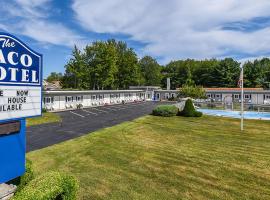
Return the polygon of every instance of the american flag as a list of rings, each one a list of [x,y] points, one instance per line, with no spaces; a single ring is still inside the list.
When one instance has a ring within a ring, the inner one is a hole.
[[[242,88],[243,86],[243,67],[241,67],[241,70],[239,79],[238,83],[238,87]]]

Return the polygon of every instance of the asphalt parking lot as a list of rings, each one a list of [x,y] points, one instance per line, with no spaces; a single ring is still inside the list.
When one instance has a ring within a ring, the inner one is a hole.
[[[27,152],[43,148],[71,139],[84,135],[102,128],[109,127],[120,123],[125,121],[129,121],[144,115],[151,113],[154,107],[161,104],[168,104],[168,102],[138,102],[136,103],[122,104],[88,108],[77,110],[67,111],[56,113],[62,117],[62,123],[55,123],[45,124],[29,127],[27,129]]]

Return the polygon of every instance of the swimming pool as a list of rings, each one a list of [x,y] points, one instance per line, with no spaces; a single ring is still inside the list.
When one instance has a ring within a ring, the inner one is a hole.
[[[240,118],[241,116],[239,111],[222,110],[204,109],[199,109],[197,110],[207,115],[219,116],[226,117],[236,118]],[[270,120],[270,112],[259,112],[249,111],[245,111],[244,114],[244,118],[247,119],[257,119],[266,120]]]

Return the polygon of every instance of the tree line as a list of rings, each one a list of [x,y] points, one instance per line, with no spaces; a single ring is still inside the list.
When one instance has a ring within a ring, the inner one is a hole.
[[[221,60],[215,59],[196,60],[190,59],[172,61],[166,65],[160,65],[155,59],[150,56],[146,56],[140,59],[132,48],[129,48],[124,41],[109,40],[107,41],[97,41],[87,46],[81,51],[75,46],[72,52],[72,57],[65,66],[65,71],[64,75],[54,72],[48,76],[47,81],[60,80],[63,88],[84,89],[127,89],[131,85],[149,85],[160,86],[166,89],[166,79],[171,78],[171,89],[175,89],[187,85],[197,85],[205,87],[237,87],[240,74],[240,63],[231,58],[226,58]],[[264,58],[262,59],[248,62],[244,64],[244,83],[245,87],[261,87],[268,88],[270,83],[270,59]]]

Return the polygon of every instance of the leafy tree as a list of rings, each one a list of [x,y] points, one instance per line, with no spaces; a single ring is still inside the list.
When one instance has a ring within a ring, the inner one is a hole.
[[[179,97],[183,98],[188,97],[196,99],[204,99],[206,98],[206,94],[204,89],[203,88],[203,87],[191,85],[183,85],[181,89],[179,90],[178,97]]]
[[[87,45],[83,51],[79,51],[77,47],[74,48],[72,55],[72,57],[67,64],[65,74],[63,80],[64,84],[62,86],[70,88],[95,89],[127,89],[129,85],[136,85],[140,84],[141,77],[141,73],[139,69],[137,56],[133,49],[127,47],[126,43],[122,42],[117,42],[114,40],[109,40],[107,41],[100,41],[94,42],[90,45]]]
[[[239,63],[235,61],[231,58],[225,58],[225,59],[220,61],[219,65],[216,66],[213,71],[211,75],[212,79],[212,83],[217,87],[236,87],[239,79],[240,71],[240,63]]]
[[[62,73],[52,72],[51,73],[47,78],[46,80],[49,82],[60,81],[61,81],[63,76]]]
[[[84,84],[83,80],[84,72],[85,65],[83,55],[79,49],[75,46],[73,51],[72,52],[72,57],[66,65],[65,67],[66,69],[65,74],[62,80],[62,86],[65,88],[83,88]]]
[[[150,85],[159,86],[161,81],[161,67],[157,62],[155,59],[150,56],[145,56],[139,61],[139,65],[141,69],[142,74],[144,79],[144,85]]]
[[[138,59],[136,54],[133,49],[129,48],[128,48],[126,43],[121,41],[117,42],[114,40],[110,40],[111,44],[112,42],[116,48],[117,54],[118,59],[116,64],[118,67],[117,82],[118,88],[123,89],[128,89],[130,85],[141,85],[142,83],[142,76],[138,63]]]

